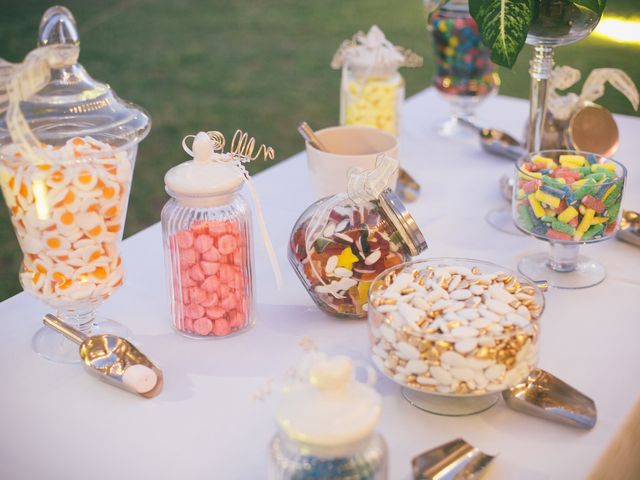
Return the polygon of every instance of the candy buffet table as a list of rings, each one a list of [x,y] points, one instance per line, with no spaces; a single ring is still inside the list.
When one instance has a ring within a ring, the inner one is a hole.
[[[255,177],[284,275],[284,288],[277,292],[261,241],[256,237],[258,323],[250,333],[219,341],[195,341],[178,336],[170,326],[164,280],[160,225],[154,225],[123,242],[127,276],[124,287],[99,311],[128,325],[135,334],[133,340],[165,370],[164,393],[152,400],[141,399],[102,383],[84,373],[79,365],[60,365],[43,360],[31,351],[30,340],[47,308],[23,293],[0,303],[0,374],[4,381],[0,403],[0,479],[108,478],[257,479],[265,477],[268,441],[275,431],[273,393],[260,401],[260,394],[274,389],[303,354],[300,339],[308,336],[320,349],[367,360],[367,326],[365,321],[339,321],[324,314],[315,307],[286,261],[286,245],[291,226],[311,199],[307,179],[305,157],[303,152]],[[606,265],[609,277],[597,287],[578,291],[552,290],[546,294],[547,308],[542,319],[540,365],[589,395],[597,402],[599,419],[593,431],[580,431],[510,411],[501,402],[486,412],[471,417],[451,418],[426,414],[410,406],[400,395],[400,386],[381,378],[376,387],[383,397],[383,416],[379,427],[390,447],[390,479],[410,479],[410,460],[415,454],[460,436],[488,453],[499,455],[491,467],[490,479],[585,478],[629,419],[640,394],[640,328],[637,305],[640,294],[640,250],[615,239],[582,249]],[[435,119],[446,115],[449,107],[429,89],[408,100],[401,143],[401,161],[423,186],[422,198],[410,207],[431,248],[422,256],[457,256],[485,259],[514,268],[520,255],[546,249],[546,244],[526,237],[495,232],[483,219],[487,210],[502,204],[497,178],[513,169],[510,161],[484,154],[476,143],[452,143],[438,138],[430,128]],[[630,170],[623,207],[640,209],[640,119],[619,116],[622,144],[616,157]],[[490,125],[519,135],[527,108],[523,101],[499,96],[482,107],[479,117]]]

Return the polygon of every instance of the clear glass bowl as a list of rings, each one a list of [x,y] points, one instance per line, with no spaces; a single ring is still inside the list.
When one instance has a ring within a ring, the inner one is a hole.
[[[516,163],[515,170],[512,212],[516,227],[527,234],[548,242],[550,246],[550,254],[541,253],[521,258],[518,267],[520,272],[537,281],[545,280],[552,286],[563,288],[583,288],[592,286],[604,280],[607,272],[602,265],[590,259],[578,255],[579,245],[606,240],[615,234],[619,226],[622,199],[626,177],[626,168],[618,162],[602,155],[566,150],[547,150],[526,155]],[[569,159],[574,159],[575,165],[570,164]]]
[[[552,46],[559,46],[574,43],[588,36],[597,25],[601,16],[584,7],[578,5],[568,0],[540,0],[538,14],[536,19],[529,30],[526,43],[530,45]]]
[[[370,291],[368,313],[372,362],[384,375],[402,386],[402,394],[412,405],[429,412],[444,415],[466,415],[481,412],[495,404],[501,392],[523,381],[537,364],[537,349],[539,338],[539,321],[544,308],[544,297],[539,287],[529,279],[511,270],[495,264],[478,260],[458,258],[435,258],[407,263],[385,270],[373,281]],[[459,290],[467,278],[477,292],[465,299],[463,303],[481,301],[476,309],[466,305],[461,308],[453,298],[463,295],[453,294],[450,299],[440,298],[442,292],[429,294],[435,290],[429,285],[443,272],[453,267],[459,272],[471,273],[471,277],[451,271],[449,280],[442,283],[449,290],[448,295]],[[488,300],[500,299],[492,288],[489,293],[482,286],[493,273],[498,275],[497,289],[502,284],[509,295],[517,296],[517,303],[505,306]],[[421,279],[428,290],[426,295],[410,291],[411,284],[404,285],[406,278]],[[496,315],[493,309],[509,308],[509,315]],[[530,319],[517,307],[524,307],[529,313]],[[438,305],[439,301],[450,301],[449,306]],[[402,301],[400,297],[409,299],[409,303]],[[395,293],[391,290],[404,287]]]

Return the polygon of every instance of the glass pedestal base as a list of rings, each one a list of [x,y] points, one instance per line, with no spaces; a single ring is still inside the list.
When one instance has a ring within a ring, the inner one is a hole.
[[[80,363],[81,359],[79,355],[79,345],[68,339],[61,334],[48,327],[43,327],[35,333],[32,339],[32,347],[35,352],[48,360],[59,363]],[[98,318],[88,324],[83,325],[79,330],[89,336],[103,334],[111,334],[126,338],[130,336],[131,332],[128,328],[121,324],[112,320]]]
[[[497,230],[510,235],[519,236],[525,236],[514,224],[511,206],[507,204],[501,207],[496,207],[488,211],[484,218],[488,224]]]
[[[436,133],[441,137],[459,141],[471,142],[478,140],[478,133],[467,126],[460,121],[460,117],[456,116],[452,116],[445,120],[442,120],[436,123],[435,128]],[[469,117],[468,120],[473,121],[473,118]]]
[[[587,288],[601,283],[606,278],[606,270],[601,264],[587,257],[580,255],[577,258],[571,269],[560,271],[551,267],[550,258],[549,253],[540,253],[524,257],[518,262],[518,270],[524,275],[536,282],[544,281],[548,282],[549,286],[566,289],[574,289]]]
[[[421,392],[407,388],[402,388],[402,395],[412,406],[429,413],[446,416],[464,416],[479,413],[492,407],[499,399],[500,393],[484,395],[451,396],[431,394],[425,392]]]

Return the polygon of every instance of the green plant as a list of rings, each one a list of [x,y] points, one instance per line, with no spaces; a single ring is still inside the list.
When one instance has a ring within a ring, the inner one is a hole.
[[[493,62],[497,64],[511,68],[514,64],[525,43],[528,34],[536,25],[541,30],[559,34],[565,33],[571,28],[572,14],[580,14],[580,10],[585,9],[599,16],[603,13],[607,0],[469,0],[469,11],[476,22],[484,44],[490,49]],[[452,0],[433,0],[428,10],[429,19],[434,12]]]

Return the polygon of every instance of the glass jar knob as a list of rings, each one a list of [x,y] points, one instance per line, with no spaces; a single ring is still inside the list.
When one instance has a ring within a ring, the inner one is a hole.
[[[79,45],[80,42],[75,19],[72,13],[66,7],[60,6],[53,6],[45,12],[40,22],[38,38],[38,46],[42,47],[53,44],[66,44]]]

